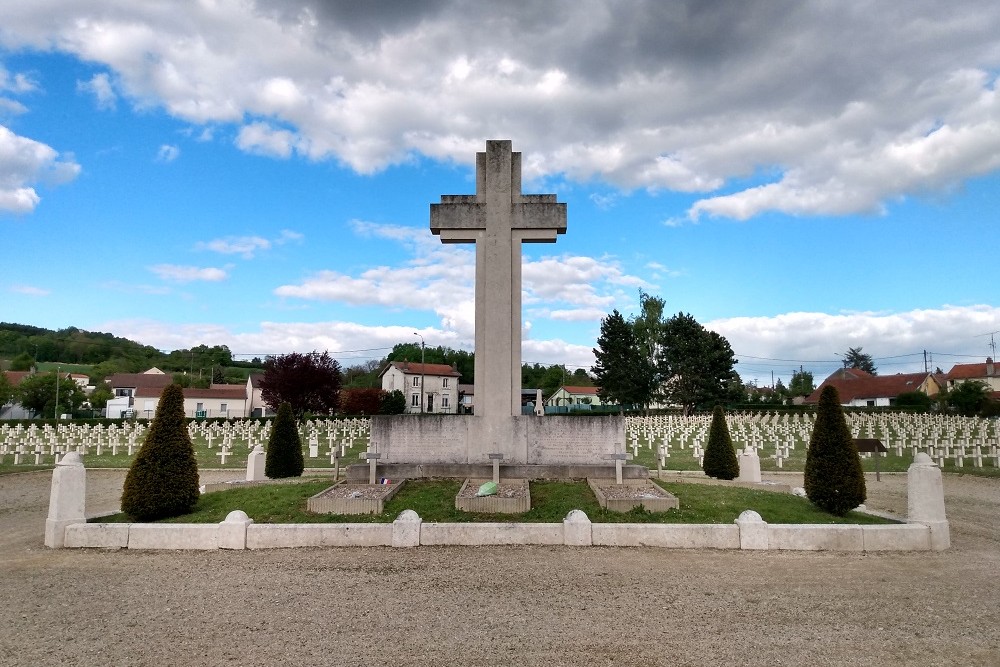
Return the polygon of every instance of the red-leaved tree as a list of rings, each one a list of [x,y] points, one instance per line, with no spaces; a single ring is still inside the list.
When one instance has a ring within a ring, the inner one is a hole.
[[[286,401],[297,419],[304,414],[331,415],[336,413],[341,385],[341,370],[338,362],[326,353],[313,352],[305,354],[294,353],[266,358],[264,372],[260,384],[263,399],[273,410]]]
[[[381,388],[350,388],[342,391],[340,409],[342,413],[350,415],[374,415],[380,413],[382,400],[385,393]]]

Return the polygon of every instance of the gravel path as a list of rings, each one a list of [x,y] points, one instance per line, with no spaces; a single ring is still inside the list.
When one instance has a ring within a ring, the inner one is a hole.
[[[947,476],[944,485],[954,548],[942,553],[888,554],[696,551],[637,548],[477,547],[271,550],[260,552],[164,552],[49,550],[42,545],[50,472],[0,476],[0,665],[295,665],[799,665],[1000,665],[1000,480]],[[116,509],[124,472],[94,469],[88,473],[88,512]],[[869,508],[905,514],[905,476],[884,474],[882,483],[869,479]],[[233,473],[208,471],[201,482],[229,479]],[[765,476],[801,486],[801,475]]]

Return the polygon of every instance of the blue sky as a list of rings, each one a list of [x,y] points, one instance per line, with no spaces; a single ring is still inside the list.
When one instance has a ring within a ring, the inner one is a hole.
[[[428,230],[428,205],[444,194],[473,193],[473,155],[490,139],[508,138],[523,155],[526,192],[555,192],[568,206],[568,232],[554,244],[527,246],[524,261],[524,361],[590,366],[601,318],[614,308],[634,314],[640,289],[664,297],[668,313],[687,312],[731,340],[743,378],[766,386],[801,366],[820,379],[836,367],[837,353],[861,345],[884,373],[920,371],[925,349],[942,369],[991,355],[988,333],[1000,331],[996,220],[1000,201],[1000,9],[988,2],[914,3],[758,3],[561,2],[496,6],[472,2],[198,2],[176,12],[174,3],[49,2],[5,9],[0,28],[0,228],[6,252],[0,279],[0,320],[54,328],[70,326],[113,333],[164,349],[219,343],[248,355],[327,349],[348,366],[422,333],[428,344],[472,349],[473,247],[442,245]]]

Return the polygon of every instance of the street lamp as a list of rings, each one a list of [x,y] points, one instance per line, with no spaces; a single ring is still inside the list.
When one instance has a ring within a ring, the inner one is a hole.
[[[424,414],[424,399],[425,401],[424,393],[425,374],[424,361],[425,355],[424,351],[425,349],[424,337],[420,334],[414,331],[414,335],[419,337],[421,341],[421,375],[420,398],[420,412]]]

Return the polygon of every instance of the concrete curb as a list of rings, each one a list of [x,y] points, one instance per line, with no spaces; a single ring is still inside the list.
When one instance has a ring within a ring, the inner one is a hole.
[[[349,523],[325,524],[256,524],[237,510],[219,524],[100,524],[76,523],[65,527],[64,548],[148,549],[253,549],[315,547],[416,546],[553,545],[697,549],[881,551],[924,551],[934,549],[931,526],[920,523],[883,525],[768,524],[758,518],[742,516],[732,524],[622,524],[592,523],[582,511],[575,510],[561,523],[425,523],[411,510],[404,511],[393,524]]]

